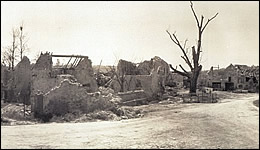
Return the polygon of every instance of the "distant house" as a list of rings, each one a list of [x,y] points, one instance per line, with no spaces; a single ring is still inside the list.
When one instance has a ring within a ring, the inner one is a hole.
[[[199,82],[200,84],[201,82],[201,86],[206,86],[211,87],[215,90],[221,90],[230,91],[238,89],[245,90],[258,91],[259,81],[259,67],[255,67],[255,66],[250,67],[245,65],[234,65],[230,64],[229,66],[223,69],[221,69],[213,70],[213,67],[208,71],[206,76],[200,77]]]

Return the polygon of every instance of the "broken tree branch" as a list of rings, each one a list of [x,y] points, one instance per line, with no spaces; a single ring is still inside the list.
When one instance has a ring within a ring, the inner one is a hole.
[[[180,68],[186,73],[188,74],[188,72],[183,68],[181,64],[179,64]]]
[[[208,19],[208,20],[202,29],[201,31],[202,33],[210,21],[217,17],[218,13],[216,13],[212,18]]]
[[[189,40],[187,38],[184,43],[183,49],[185,49],[187,41]],[[187,51],[186,52],[187,54]]]
[[[199,27],[201,30],[201,28],[203,24],[204,16],[202,14],[201,19],[201,23]]]
[[[190,75],[187,73],[176,70],[178,69],[173,68],[171,64],[169,64],[170,68],[176,73],[181,74],[179,75],[185,76],[189,78],[190,78]]]
[[[181,45],[176,35],[174,34],[171,35],[167,29],[166,31],[169,35],[173,42],[178,46],[179,46],[179,47],[182,51],[184,55],[185,56],[180,56],[183,58],[190,68],[191,69],[193,69],[192,65],[184,49]]]
[[[173,42],[178,45],[177,41],[175,41],[172,37],[172,36],[167,29],[166,31],[170,37]]]
[[[197,16],[193,7],[193,4],[190,0],[191,5],[190,5],[194,16],[196,20],[198,28],[200,26],[199,23]]]

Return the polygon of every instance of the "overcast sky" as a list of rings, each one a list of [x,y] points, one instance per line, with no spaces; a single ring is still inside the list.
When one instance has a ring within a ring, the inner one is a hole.
[[[31,59],[41,51],[48,51],[54,54],[76,54],[89,56],[95,66],[102,60],[103,65],[107,64],[111,65],[115,64],[117,58],[137,62],[148,60],[154,56],[158,56],[174,66],[185,63],[181,58],[182,52],[178,48],[170,39],[165,30],[167,29],[172,32],[176,31],[178,38],[182,41],[188,39],[187,45],[191,46],[196,44],[197,34],[197,29],[195,20],[191,10],[189,1],[158,1],[148,2],[150,1],[122,2],[117,1],[111,2],[107,1],[97,2],[85,2],[81,1],[75,2],[29,2],[1,2],[1,51],[4,46],[11,45],[12,40],[11,31],[13,27],[18,27],[23,22],[25,31],[29,38],[28,45],[30,50],[26,55]],[[219,14],[207,27],[203,35],[202,50],[202,59],[203,71],[213,66],[227,67],[231,63],[236,64],[259,65],[259,2],[226,1],[213,2],[193,1],[195,11],[199,17],[203,14],[206,19],[210,18],[218,12]],[[188,65],[184,65],[186,69]]]

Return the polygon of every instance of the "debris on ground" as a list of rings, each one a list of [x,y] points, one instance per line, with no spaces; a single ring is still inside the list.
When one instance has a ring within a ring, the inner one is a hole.
[[[131,108],[132,107],[119,107],[113,110],[97,110],[93,112],[87,114],[79,112],[80,113],[68,113],[63,116],[53,116],[50,120],[50,122],[56,122],[60,123],[65,122],[72,122],[76,123],[81,122],[89,122],[101,120],[106,121],[110,120],[111,121],[118,121],[124,119],[138,118],[143,116],[143,115],[140,110]]]
[[[1,117],[4,117],[12,119],[21,120],[25,120],[30,118],[27,117],[29,117],[31,113],[30,108],[30,106],[26,105],[25,108],[25,115],[24,112],[24,106],[23,104],[15,103],[12,103],[8,104],[2,108],[1,109]]]
[[[23,104],[15,103],[4,103],[5,105],[1,107],[1,125],[22,125],[35,124],[39,121],[36,119],[35,119],[31,116],[30,105],[26,105],[25,110],[25,117],[24,114],[24,106]]]

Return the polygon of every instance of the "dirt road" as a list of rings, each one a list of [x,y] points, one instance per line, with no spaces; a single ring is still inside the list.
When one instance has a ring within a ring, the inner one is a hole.
[[[259,148],[259,108],[253,105],[253,101],[260,98],[258,94],[240,94],[234,99],[223,99],[220,103],[206,104],[178,104],[180,105],[169,104],[165,105],[161,104],[154,104],[141,107],[149,112],[142,118],[117,121],[107,121],[83,123],[58,123],[31,125],[9,126],[1,126],[1,148]]]

